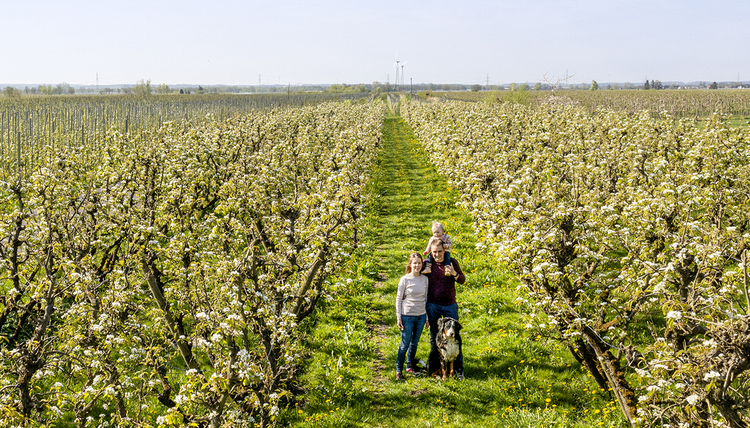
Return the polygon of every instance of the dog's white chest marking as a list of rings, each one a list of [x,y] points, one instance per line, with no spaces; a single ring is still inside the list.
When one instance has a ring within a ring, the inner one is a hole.
[[[446,337],[445,350],[443,356],[445,360],[450,362],[455,361],[459,354],[460,350],[457,342],[454,337]]]

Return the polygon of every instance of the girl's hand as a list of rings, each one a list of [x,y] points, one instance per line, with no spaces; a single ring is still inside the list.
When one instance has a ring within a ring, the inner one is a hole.
[[[401,319],[399,318],[397,322],[397,325],[400,330],[403,330],[404,327]]]

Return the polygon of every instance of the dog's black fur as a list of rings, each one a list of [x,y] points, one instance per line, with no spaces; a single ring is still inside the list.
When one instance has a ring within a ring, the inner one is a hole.
[[[454,363],[461,351],[461,338],[460,331],[462,327],[458,320],[448,317],[444,317],[437,320],[438,330],[436,338],[436,344],[440,358],[440,369],[431,375],[438,377],[442,376],[443,380],[455,374],[454,369]]]

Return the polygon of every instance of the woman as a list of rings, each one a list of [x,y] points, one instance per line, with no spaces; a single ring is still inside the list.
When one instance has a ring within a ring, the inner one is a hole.
[[[426,321],[426,306],[428,283],[427,276],[421,275],[422,263],[422,257],[419,253],[415,252],[409,256],[404,275],[399,281],[396,300],[397,325],[401,331],[401,341],[397,356],[396,380],[404,380],[403,369],[405,357],[407,365],[407,373],[416,374],[416,353],[419,340]]]

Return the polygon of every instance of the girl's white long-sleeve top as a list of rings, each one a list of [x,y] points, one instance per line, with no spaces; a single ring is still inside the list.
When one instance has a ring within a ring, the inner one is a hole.
[[[424,275],[415,276],[412,274],[408,274],[401,277],[398,286],[396,301],[396,308],[397,318],[400,319],[402,315],[413,316],[418,316],[426,313],[426,305],[428,285],[428,278]]]

